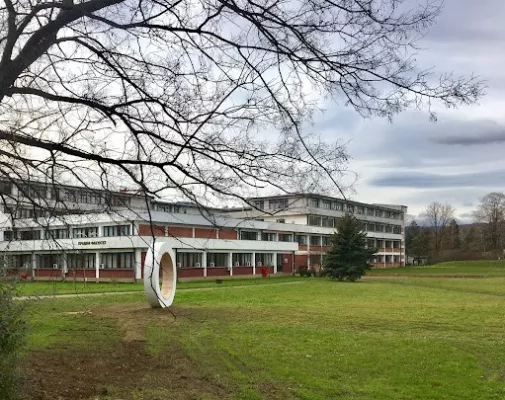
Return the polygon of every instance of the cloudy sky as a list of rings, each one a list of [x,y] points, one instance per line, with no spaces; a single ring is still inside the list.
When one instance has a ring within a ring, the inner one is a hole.
[[[437,109],[438,123],[429,122],[428,113],[415,111],[404,113],[396,117],[392,123],[381,119],[362,120],[352,109],[327,104],[325,113],[316,118],[316,130],[329,138],[341,137],[348,142],[348,150],[352,159],[349,168],[358,175],[353,198],[359,201],[403,204],[409,206],[409,214],[417,215],[431,201],[449,202],[455,207],[457,216],[463,221],[471,220],[471,213],[483,195],[492,191],[505,191],[505,25],[502,20],[505,13],[505,0],[446,0],[442,16],[420,44],[424,49],[417,57],[422,67],[436,67],[437,71],[468,75],[475,73],[485,80],[488,87],[486,96],[477,105],[460,108],[456,110]]]

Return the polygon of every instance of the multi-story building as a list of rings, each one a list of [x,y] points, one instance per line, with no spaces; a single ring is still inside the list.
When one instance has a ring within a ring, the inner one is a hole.
[[[254,206],[250,206],[237,209],[228,210],[227,215],[237,218],[251,219],[282,223],[289,225],[303,225],[309,227],[320,227],[327,234],[320,237],[301,234],[295,236],[295,240],[299,245],[297,264],[305,264],[310,267],[322,263],[322,257],[329,247],[329,236],[335,229],[338,219],[348,212],[352,213],[362,224],[362,229],[367,232],[369,247],[377,248],[378,252],[374,261],[375,266],[380,267],[405,266],[404,235],[405,217],[408,207],[399,205],[369,204],[326,196],[311,194],[293,194],[295,195],[274,196],[253,198],[248,201]]]
[[[144,258],[152,239],[167,241],[174,248],[181,277],[202,277],[236,275],[253,275],[265,268],[271,273],[292,273],[300,266],[316,267],[321,265],[323,256],[330,246],[330,239],[338,219],[347,211],[352,212],[361,220],[369,238],[369,246],[379,248],[374,264],[378,267],[404,266],[404,218],[406,207],[358,203],[317,195],[298,195],[257,198],[250,200],[254,207],[205,210],[208,215],[202,216],[197,205],[185,202],[159,202],[136,193],[110,192],[73,187],[58,187],[60,194],[54,195],[49,185],[37,184],[38,201],[54,205],[54,214],[40,203],[38,208],[33,205],[32,192],[22,193],[4,185],[1,192],[9,198],[4,220],[0,220],[0,252],[6,265],[13,270],[24,270],[28,275],[38,279],[65,278],[119,279],[130,280],[142,278]],[[19,214],[20,219],[9,218],[13,209],[25,209],[30,207],[44,212],[30,215]]]

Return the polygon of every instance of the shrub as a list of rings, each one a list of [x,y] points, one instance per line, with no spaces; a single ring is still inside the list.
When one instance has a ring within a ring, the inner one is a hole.
[[[312,270],[310,270],[306,265],[302,265],[297,267],[297,273],[302,277],[311,277],[312,275]]]
[[[11,400],[17,398],[19,378],[19,372],[18,365],[19,353],[24,342],[26,330],[26,325],[22,315],[23,308],[22,303],[13,299],[16,286],[16,280],[11,277],[7,277],[5,272],[0,266],[0,399],[5,400]]]

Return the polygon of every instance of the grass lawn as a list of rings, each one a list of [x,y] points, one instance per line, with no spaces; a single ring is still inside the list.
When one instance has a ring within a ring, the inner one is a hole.
[[[369,275],[443,275],[447,276],[462,275],[472,275],[495,276],[505,276],[505,260],[498,260],[496,261],[467,261],[449,262],[441,263],[429,266],[411,266],[400,268],[375,269],[370,271]]]
[[[505,325],[503,321],[505,305],[505,278],[461,279],[384,278],[353,283],[338,283],[320,279],[300,279],[297,284],[268,286],[253,285],[239,289],[226,287],[216,290],[178,292],[172,311],[149,309],[142,293],[86,298],[49,299],[27,303],[26,315],[32,326],[23,363],[25,374],[23,399],[153,400],[158,399],[378,399],[505,399]]]
[[[144,291],[143,283],[128,283],[106,282],[102,283],[88,282],[86,283],[82,282],[64,281],[53,281],[21,282],[18,288],[18,296],[38,296],[47,295],[74,294],[114,292]],[[216,279],[212,278],[205,280],[186,281],[178,283],[178,289],[201,288],[209,287],[236,286],[265,284],[278,283],[292,281],[299,278],[277,276],[265,279],[260,277],[256,278],[235,279],[224,279],[221,284],[216,284]]]

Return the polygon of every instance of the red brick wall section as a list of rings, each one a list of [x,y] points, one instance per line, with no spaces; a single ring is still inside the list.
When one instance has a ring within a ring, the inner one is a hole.
[[[233,275],[252,275],[253,273],[253,267],[233,267]],[[257,267],[256,269],[256,273],[259,274],[261,274],[260,273],[259,269],[262,267]]]
[[[300,251],[306,251],[308,250],[308,246],[307,245],[303,245],[299,244],[298,246]]]
[[[204,268],[181,268],[179,271],[179,277],[182,278],[199,277],[203,277]]]
[[[237,233],[235,230],[227,229],[221,229],[223,230],[219,230],[219,238],[221,239],[225,239],[232,240],[237,239]]]
[[[193,236],[193,229],[189,227],[175,227],[171,226],[173,227],[168,227],[168,236],[175,237],[184,237],[188,238]]]
[[[215,276],[225,276],[229,275],[227,268],[224,268],[214,267],[212,268],[207,268],[207,275],[208,277]]]
[[[42,277],[61,278],[62,276],[62,271],[59,269],[36,269],[35,272],[35,277]]]
[[[139,235],[142,236],[165,236],[165,227],[163,226],[141,224],[140,226],[139,224]]]
[[[295,258],[295,270],[299,268],[297,267],[303,266],[307,266],[308,264],[308,256],[306,255],[296,255]]]
[[[80,269],[76,269],[78,270],[69,270],[67,274],[66,275],[66,279],[82,278],[86,277],[87,278],[95,278],[96,276],[96,270],[94,269],[84,269],[86,270]]]
[[[134,270],[132,269],[101,269],[100,272],[100,278],[129,278],[134,279]]]
[[[213,229],[195,228],[195,238],[198,238],[213,239],[217,237],[217,230]]]
[[[282,272],[285,273],[291,273],[293,270],[293,255],[291,254],[282,254]]]

